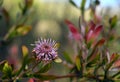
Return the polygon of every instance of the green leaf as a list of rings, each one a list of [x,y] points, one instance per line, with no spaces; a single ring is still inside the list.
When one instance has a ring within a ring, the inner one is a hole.
[[[15,30],[9,34],[8,38],[10,39],[15,37],[18,36],[17,32]]]
[[[73,2],[75,1],[70,0],[69,1],[73,6],[77,7],[77,5]]]
[[[48,71],[51,67],[51,63],[49,63],[47,64],[41,68],[39,68],[40,70],[36,73],[44,73]]]
[[[59,63],[63,62],[62,61],[62,58],[61,60],[58,56],[54,61],[54,62]]]
[[[26,26],[21,25],[17,26],[14,26],[15,29],[11,32],[10,33],[8,36],[8,38],[14,38],[14,37],[26,35],[31,29],[31,27],[30,26]]]
[[[22,26],[17,27],[16,31],[18,35],[26,35],[31,29],[31,27],[30,26],[26,26],[20,25]]]
[[[2,72],[4,73],[4,77],[8,77],[11,78],[12,76],[12,68],[8,63],[7,61],[4,65]]]
[[[114,28],[117,23],[118,19],[116,15],[110,19],[109,22],[111,26],[111,28]]]
[[[87,60],[90,61],[92,57],[93,58],[94,57],[94,53],[97,53],[98,49],[98,47],[102,46],[105,42],[105,39],[103,38],[101,39],[97,42],[93,48],[94,49],[89,49]]]
[[[77,55],[75,63],[78,70],[80,71],[81,65],[80,57],[78,56]]]
[[[8,61],[5,60],[3,61],[1,61],[0,64],[0,71],[2,71],[5,63]]]
[[[92,56],[92,54],[93,56],[97,49],[96,45],[93,49],[89,49],[87,60],[87,61],[91,61],[90,60]]]
[[[67,52],[63,52],[63,55],[65,59],[68,63],[73,64],[72,60]]]
[[[93,55],[95,57],[93,57],[88,61],[87,65],[88,67],[92,67],[96,65],[96,63],[97,65],[100,60],[100,54],[97,53]]]
[[[22,48],[23,57],[26,57],[24,56],[28,55],[28,48],[27,47],[23,45]]]

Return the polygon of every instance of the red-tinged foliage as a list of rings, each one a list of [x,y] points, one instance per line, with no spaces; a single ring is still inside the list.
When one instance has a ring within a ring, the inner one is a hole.
[[[78,33],[78,31],[74,25],[68,20],[65,20],[65,22],[68,26],[71,32],[74,33]]]
[[[116,68],[120,68],[120,59],[118,60],[114,63],[114,67]]]
[[[96,50],[92,55],[89,60],[90,61],[94,60],[99,54],[98,50]]]
[[[102,38],[102,39],[98,41],[97,46],[100,46],[104,44],[105,42],[105,38]]]
[[[102,30],[103,26],[101,25],[100,25],[96,27],[91,36],[90,39],[96,39]]]
[[[90,21],[89,26],[90,26],[90,30],[94,30],[96,26],[96,24],[92,21]]]
[[[100,24],[99,27],[98,25],[94,31],[95,32],[93,33],[98,35],[101,31],[103,28],[102,24],[101,26]]]
[[[31,78],[27,81],[30,82],[35,82],[33,78]]]
[[[82,36],[81,35],[77,29],[69,20],[65,20],[65,22],[68,26],[69,29],[72,34],[72,37],[76,40],[80,40]]]
[[[90,28],[88,32],[88,34],[87,32],[85,39],[86,37],[86,41],[90,40],[91,34],[92,36],[93,30],[94,30],[96,25],[95,24],[93,21],[89,21],[91,22],[88,24]]]
[[[90,25],[90,28],[87,34],[86,35],[86,41],[88,42],[92,40],[95,40],[99,35],[103,28],[103,26],[102,25],[98,25],[98,26],[93,23],[95,22],[91,21],[89,25]]]
[[[110,58],[110,62],[111,61],[115,58],[116,54],[114,53],[113,53]]]
[[[113,65],[114,68],[120,68],[120,59],[119,59],[115,61]],[[117,54],[115,53],[113,53],[110,58],[110,62],[111,61],[115,58]]]

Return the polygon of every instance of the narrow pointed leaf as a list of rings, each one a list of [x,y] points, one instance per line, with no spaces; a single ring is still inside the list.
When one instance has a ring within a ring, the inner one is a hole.
[[[73,6],[77,7],[77,5],[73,2],[75,1],[70,0],[69,1]]]
[[[111,26],[111,28],[114,28],[117,23],[118,19],[116,15],[110,19],[109,22]]]
[[[23,45],[22,48],[23,57],[26,57],[24,56],[28,55],[28,48],[27,47]]]
[[[31,30],[31,26],[20,26],[18,27],[17,27],[16,31],[18,35],[25,35]]]
[[[80,71],[81,65],[80,57],[78,56],[77,55],[75,63],[78,70]]]
[[[78,32],[77,28],[73,25],[74,24],[69,21],[69,20],[65,20],[65,22],[68,26],[70,31],[74,34],[74,33],[78,33]]]
[[[102,31],[103,27],[104,26],[100,25],[99,26],[98,25],[91,36],[92,39],[96,39],[100,33]]]
[[[73,38],[78,41],[79,40],[81,40],[82,36],[79,32],[77,28],[68,20],[65,20],[65,22],[68,26],[69,29],[72,34]]]
[[[4,77],[6,77],[11,78],[12,76],[12,68],[8,63],[7,61],[4,65],[2,72],[4,73]]]
[[[97,42],[96,46],[101,46],[105,43],[105,39],[103,38]]]
[[[1,61],[0,64],[0,70],[1,72],[3,68],[5,63],[8,61],[5,60],[3,61]]]
[[[96,26],[96,24],[91,20],[89,24],[90,28],[90,30],[94,30]]]

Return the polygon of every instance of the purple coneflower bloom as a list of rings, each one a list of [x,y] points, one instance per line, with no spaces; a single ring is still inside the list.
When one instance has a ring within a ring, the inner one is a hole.
[[[48,62],[57,58],[58,55],[57,52],[58,47],[55,45],[58,44],[54,41],[50,39],[43,39],[41,38],[40,40],[36,41],[34,45],[35,45],[35,48],[33,49],[33,53],[37,54],[35,55],[37,59],[38,60],[45,61],[43,62]]]

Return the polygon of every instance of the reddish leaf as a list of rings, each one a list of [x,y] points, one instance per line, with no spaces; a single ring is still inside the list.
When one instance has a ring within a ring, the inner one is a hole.
[[[66,20],[65,21],[65,22],[68,26],[70,31],[74,34],[74,33],[78,33],[78,30],[76,28],[70,21]]]
[[[111,61],[115,58],[116,54],[114,53],[113,53],[110,58],[110,62]]]
[[[99,35],[100,32],[102,31],[103,27],[104,26],[100,25],[99,26],[98,25],[94,31],[94,33],[96,36]]]
[[[116,68],[120,67],[120,59],[119,59],[115,61],[113,65],[114,68]],[[119,54],[113,53],[110,58],[110,61],[114,61],[112,60],[116,58],[115,57]]]
[[[78,31],[76,27],[68,20],[65,20],[65,22],[68,26],[70,31],[71,32],[74,39],[76,40],[80,40],[82,36],[81,35]]]
[[[97,26],[97,27],[95,26],[95,24],[91,21],[90,28],[86,36],[86,40],[88,42],[88,41],[95,40],[98,36],[100,33],[102,31],[103,27],[102,25]],[[95,28],[96,27],[96,28]]]
[[[94,30],[96,25],[92,22],[94,21],[90,21],[89,25],[90,27],[90,28],[87,34],[86,35],[86,41],[90,40],[91,35],[93,34],[93,30]]]
[[[92,32],[91,36],[89,36],[88,40],[92,40],[91,39],[95,40],[98,36],[102,30],[103,28],[102,24],[101,26],[100,24],[99,26],[95,28],[96,29]]]
[[[97,48],[95,52],[94,50],[94,52],[89,59],[89,61],[94,61],[95,60],[98,55],[99,57],[99,53]]]
[[[120,67],[120,59],[119,59],[114,63],[113,67],[115,68]],[[118,55],[114,53],[113,53],[110,58],[110,62],[111,61]]]
[[[114,67],[118,68],[119,66],[120,68],[120,59],[118,60],[114,63]]]
[[[87,42],[91,40],[91,37],[93,33],[93,30],[91,30],[87,33],[86,38],[86,40]]]
[[[33,78],[31,78],[27,81],[30,82],[35,82]]]
[[[97,42],[97,46],[100,46],[104,44],[105,40],[103,37],[102,39]]]
[[[94,30],[96,26],[96,24],[92,21],[91,20],[89,24],[90,26],[90,30]]]

